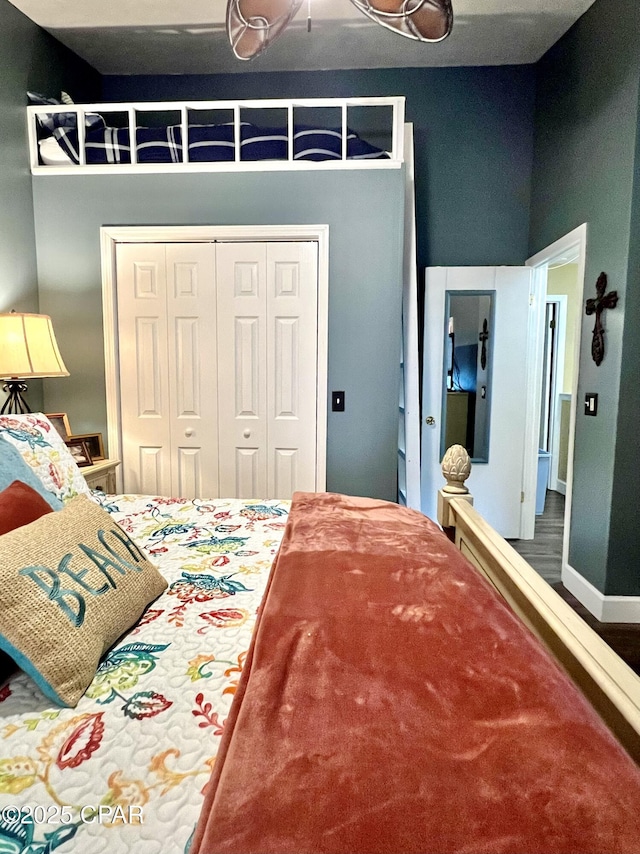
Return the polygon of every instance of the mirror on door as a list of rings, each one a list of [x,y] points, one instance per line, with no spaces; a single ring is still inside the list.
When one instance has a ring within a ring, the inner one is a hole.
[[[474,463],[487,463],[489,456],[490,409],[491,389],[491,371],[493,347],[492,334],[494,327],[494,303],[495,291],[446,291],[443,390],[441,445],[441,458],[451,444],[459,444],[465,447]]]

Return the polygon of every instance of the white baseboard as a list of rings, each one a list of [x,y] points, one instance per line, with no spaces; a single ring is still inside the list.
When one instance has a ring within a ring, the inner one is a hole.
[[[640,624],[640,596],[607,596],[603,594],[582,576],[572,566],[566,565],[562,569],[561,580],[565,588],[571,592],[598,621],[605,623],[629,623]]]
[[[557,479],[554,486],[551,488],[555,491],[564,495],[566,495],[566,482],[559,479]]]

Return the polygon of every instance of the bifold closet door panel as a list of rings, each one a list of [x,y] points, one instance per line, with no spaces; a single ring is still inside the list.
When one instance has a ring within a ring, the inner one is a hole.
[[[219,474],[221,495],[242,498],[267,498],[267,396],[266,392],[267,366],[267,331],[266,327],[267,307],[266,243],[221,243],[217,245],[216,264],[218,327]]]
[[[165,246],[156,244],[117,244],[118,355],[119,363],[123,477],[125,492],[159,495],[171,495],[171,445],[169,409],[169,365],[167,345],[166,278]]]
[[[316,490],[317,386],[317,246],[315,242],[274,242],[260,243],[218,243],[216,261],[218,304],[218,372],[220,449],[219,466],[221,494],[247,498],[290,498],[295,489]]]
[[[120,398],[124,487],[127,492],[194,498],[218,498],[218,464],[215,266],[215,245],[203,243],[142,243],[117,245],[117,280]]]
[[[215,498],[219,496],[218,465],[217,356],[217,324],[215,274],[215,243],[171,243],[166,245],[168,352],[169,376],[172,488],[171,494],[191,498]]]
[[[274,243],[267,245],[267,433],[268,437],[267,488],[269,497],[291,497],[294,490],[316,491],[317,389],[317,284],[318,251],[316,242]]]

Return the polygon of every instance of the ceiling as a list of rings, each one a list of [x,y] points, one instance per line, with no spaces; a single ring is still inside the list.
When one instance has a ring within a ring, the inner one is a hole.
[[[454,28],[449,38],[438,44],[419,43],[385,30],[364,16],[347,0],[305,0],[288,30],[264,54],[249,62],[235,59],[227,42],[224,25],[226,0],[33,0],[11,0],[12,4],[103,74],[197,74],[263,71],[331,70],[335,69],[518,64],[536,62],[596,0],[454,0]],[[307,32],[307,4],[311,3],[311,32]]]

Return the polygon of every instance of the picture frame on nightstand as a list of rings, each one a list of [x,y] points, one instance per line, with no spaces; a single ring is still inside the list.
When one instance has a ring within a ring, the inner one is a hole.
[[[74,436],[65,442],[76,464],[80,467],[87,466],[91,466],[93,462],[87,442]]]
[[[46,417],[50,420],[58,433],[65,442],[71,437],[71,429],[67,413],[45,413]]]
[[[68,437],[68,441],[83,441],[86,443],[93,463],[105,460],[103,438],[101,433],[87,433],[83,434],[75,434]]]

